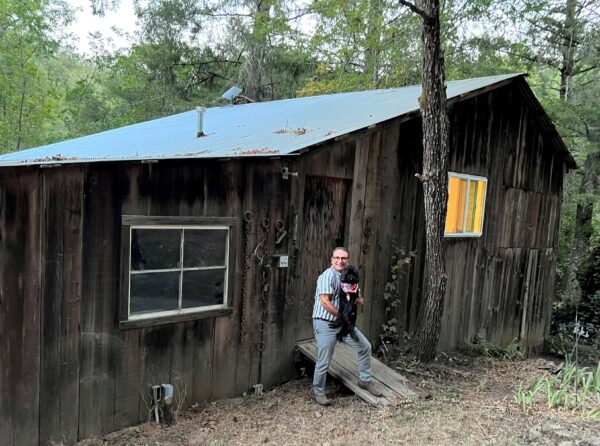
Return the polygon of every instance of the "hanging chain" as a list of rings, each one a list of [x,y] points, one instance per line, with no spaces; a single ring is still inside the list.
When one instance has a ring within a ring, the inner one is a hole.
[[[270,289],[270,271],[271,265],[265,260],[268,258],[267,251],[268,234],[270,222],[268,218],[261,219],[261,224],[264,234],[264,238],[254,251],[254,255],[258,261],[262,271],[261,305],[261,319],[256,328],[260,335],[260,341],[257,343],[256,348],[261,354],[265,349],[264,337],[267,326],[265,321],[266,317],[269,291]],[[261,252],[263,254],[258,256],[257,251],[260,246],[264,247]]]
[[[244,229],[244,245],[243,252],[244,266],[242,278],[241,316],[240,329],[240,342],[245,341],[246,331],[246,306],[248,283],[248,276],[250,265],[249,243],[251,222],[253,218],[253,213],[247,210],[244,214],[243,231]]]

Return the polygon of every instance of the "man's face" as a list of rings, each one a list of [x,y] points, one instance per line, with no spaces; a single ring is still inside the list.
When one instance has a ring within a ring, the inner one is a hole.
[[[349,253],[343,250],[339,249],[333,252],[331,260],[332,265],[335,270],[339,272],[343,271],[347,265],[349,261]]]

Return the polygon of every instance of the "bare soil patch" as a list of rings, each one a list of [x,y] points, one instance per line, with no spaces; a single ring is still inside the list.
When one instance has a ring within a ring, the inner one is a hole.
[[[81,441],[80,446],[112,445],[153,446],[188,445],[395,445],[484,445],[519,445],[524,444],[600,446],[600,424],[599,420],[581,418],[578,414],[538,406],[526,413],[515,404],[514,395],[519,382],[532,383],[543,373],[548,361],[539,358],[510,362],[478,357],[445,357],[431,365],[394,363],[424,397],[392,407],[371,407],[329,378],[329,396],[335,400],[331,407],[321,407],[313,402],[310,378],[306,377],[275,388],[259,396],[254,395],[215,402],[179,414],[176,424],[166,427],[151,422],[116,432],[103,437]]]

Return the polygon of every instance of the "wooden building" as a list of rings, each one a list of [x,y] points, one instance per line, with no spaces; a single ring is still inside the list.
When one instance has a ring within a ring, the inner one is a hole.
[[[385,284],[395,280],[398,284],[396,314],[398,332],[414,330],[421,295],[424,259],[424,222],[421,185],[414,175],[422,170],[421,122],[418,111],[419,86],[398,89],[341,94],[257,104],[236,105],[191,112],[0,157],[0,445],[21,445],[74,441],[148,420],[151,384],[171,383],[184,405],[243,394],[259,383],[267,388],[294,377],[294,343],[312,337],[311,316],[316,276],[327,266],[333,246],[348,245],[352,263],[360,266],[367,303],[359,325],[377,344],[386,315]],[[519,337],[529,349],[539,346],[548,330],[554,280],[563,177],[575,163],[521,74],[448,82],[451,129],[450,202],[446,239],[448,280],[440,349],[450,350],[478,335],[501,345]],[[406,266],[393,279],[390,267],[400,259]]]

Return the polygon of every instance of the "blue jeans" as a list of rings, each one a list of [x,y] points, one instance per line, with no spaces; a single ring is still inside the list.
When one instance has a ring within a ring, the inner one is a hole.
[[[315,395],[325,395],[325,387],[327,371],[331,361],[337,341],[336,335],[342,328],[330,328],[328,321],[317,319],[313,319],[313,326],[314,334],[317,345],[317,356],[313,381],[313,391]],[[358,358],[358,363],[359,379],[367,382],[371,380],[371,345],[366,337],[355,327],[355,332],[358,338],[358,342],[348,335],[344,337],[344,342],[356,350]]]

